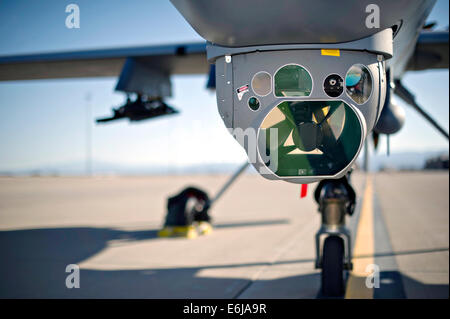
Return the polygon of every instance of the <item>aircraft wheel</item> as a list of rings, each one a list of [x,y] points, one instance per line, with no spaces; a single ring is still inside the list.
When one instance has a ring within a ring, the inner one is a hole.
[[[322,265],[322,295],[329,297],[341,297],[344,293],[344,243],[343,239],[338,236],[330,236],[325,239],[323,248]]]

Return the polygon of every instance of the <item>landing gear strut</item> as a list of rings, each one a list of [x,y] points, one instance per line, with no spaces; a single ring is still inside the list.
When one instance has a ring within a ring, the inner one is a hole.
[[[349,183],[350,173],[346,176],[337,180],[324,180],[320,182],[315,191],[315,198],[319,205],[319,211],[322,216],[321,220],[322,224],[315,237],[316,243],[316,260],[315,267],[322,270],[322,295],[330,297],[338,297],[343,295],[345,291],[344,286],[344,270],[352,270],[351,255],[351,235],[345,223],[345,218],[346,214],[352,215],[355,207],[355,192]]]

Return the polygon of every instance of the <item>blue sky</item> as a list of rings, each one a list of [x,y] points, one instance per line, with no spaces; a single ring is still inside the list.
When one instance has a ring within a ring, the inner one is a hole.
[[[241,162],[245,160],[245,153],[227,132],[218,114],[214,92],[205,90],[206,75],[172,77],[173,97],[167,102],[180,110],[182,114],[131,125],[126,121],[98,126],[94,124],[94,118],[110,114],[111,107],[120,105],[124,100],[123,94],[114,92],[116,78],[78,79],[0,82],[0,170],[28,169],[65,163],[81,161],[85,158],[86,140],[87,110],[86,94],[91,94],[92,115],[93,161],[140,166],[155,164],[178,166],[190,164],[229,162]],[[71,1],[54,0],[48,1],[2,0],[0,4],[0,55],[25,54],[29,53],[200,41],[202,40],[168,1],[83,0]],[[419,102],[448,130],[449,115],[448,70],[419,72],[407,74],[404,79],[405,85],[413,90]],[[391,137],[391,148],[392,152],[448,149],[448,142],[411,109],[405,105],[407,117],[405,126],[401,132]],[[78,3],[81,13],[81,29],[67,29],[65,25],[65,6],[70,3]],[[439,0],[428,20],[438,22],[438,29],[448,27],[448,0]],[[380,146],[381,151],[385,148],[383,139]]]

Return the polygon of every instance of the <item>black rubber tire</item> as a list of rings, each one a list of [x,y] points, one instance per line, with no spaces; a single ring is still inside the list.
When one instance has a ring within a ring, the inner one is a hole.
[[[344,295],[344,243],[343,239],[337,236],[328,236],[325,240],[323,248],[322,263],[322,294],[326,297],[340,297]]]

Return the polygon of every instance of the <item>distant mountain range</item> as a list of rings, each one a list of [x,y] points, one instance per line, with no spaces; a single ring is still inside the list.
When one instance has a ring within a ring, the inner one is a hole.
[[[157,164],[158,165],[143,165],[121,164],[102,162],[93,162],[91,168],[92,174],[97,175],[172,175],[195,174],[211,174],[228,173],[233,171],[238,168],[241,164],[231,163],[210,163],[190,165],[180,166],[173,166]],[[28,169],[0,170],[0,175],[25,175],[48,176],[56,176],[61,175],[78,176],[87,175],[86,162],[76,162],[56,164]]]
[[[448,150],[441,150],[443,151],[420,152],[407,152],[391,153],[389,156],[381,153],[373,155],[373,153],[370,158],[369,165],[371,171],[378,171],[382,169],[403,170],[419,170],[423,169],[427,160],[428,159],[442,155],[448,155],[449,154]],[[362,163],[362,158],[360,158],[358,163]]]
[[[180,166],[160,165],[142,165],[120,164],[101,162],[92,162],[92,174],[97,175],[172,175],[195,174],[211,174],[230,173],[237,169],[241,164],[237,163],[206,163],[191,165]],[[385,154],[376,154],[371,156],[369,164],[371,171],[378,171],[381,169],[404,170],[419,170],[423,168],[427,159],[444,154],[448,155],[448,150],[443,151],[421,152],[406,152],[392,153],[389,157]],[[22,175],[53,176],[64,175],[79,176],[86,175],[86,163],[79,160],[79,162],[55,164],[51,165],[27,169],[4,170],[0,170],[0,175]],[[358,158],[358,163],[360,167],[362,163],[362,158]],[[256,173],[254,169],[250,169],[249,172]]]

